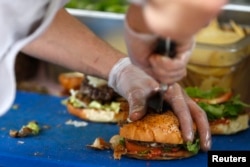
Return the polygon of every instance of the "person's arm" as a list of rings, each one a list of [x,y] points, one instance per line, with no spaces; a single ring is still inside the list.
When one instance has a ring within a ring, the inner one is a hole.
[[[120,58],[125,57],[125,55],[109,45],[98,37],[83,24],[69,14],[65,9],[61,9],[57,14],[51,24],[43,34],[38,38],[27,45],[22,49],[23,52],[34,57],[55,63],[73,70],[85,73],[103,78],[108,80],[108,75],[112,67]]]
[[[168,84],[172,84],[178,81],[183,78],[186,74],[186,65],[189,59],[192,50],[194,46],[194,41],[193,37],[188,40],[179,42],[180,41],[174,41],[176,45],[174,58],[170,58],[164,54],[165,55],[161,55],[155,52],[156,47],[158,47],[159,43],[159,39],[165,39],[153,33],[146,23],[145,18],[143,15],[143,7],[136,5],[130,5],[130,6],[126,15],[125,26],[125,38],[129,56],[134,64],[142,69],[157,80],[163,83]]]
[[[108,80],[109,86],[113,88],[118,93],[128,100],[129,106],[129,118],[133,121],[140,119],[146,114],[146,102],[149,95],[157,89],[159,88],[159,83],[157,82],[143,71],[135,66],[131,64],[130,60],[123,54],[116,50],[93,34],[87,27],[83,25],[64,10],[60,10],[56,16],[53,22],[44,34],[22,49],[23,51],[28,54],[47,61],[53,62],[77,71],[101,77]],[[186,99],[177,92],[181,92],[181,87],[176,87],[178,91],[170,92],[169,96],[182,96],[181,100],[169,102],[175,107],[182,103],[183,108],[180,107],[175,110],[179,113],[184,110],[183,114],[177,114],[183,126],[182,132],[185,140],[193,140],[192,125],[192,118],[196,117],[189,109]],[[206,115],[202,115],[202,119],[198,122],[201,136],[201,144],[203,149],[206,150],[210,148],[210,136]],[[170,100],[167,97],[166,100]]]

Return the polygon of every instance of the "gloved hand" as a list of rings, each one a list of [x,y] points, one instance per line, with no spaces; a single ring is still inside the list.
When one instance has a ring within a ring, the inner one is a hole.
[[[129,118],[131,121],[135,121],[143,117],[146,113],[146,103],[148,96],[159,89],[159,83],[136,66],[132,65],[129,58],[123,58],[115,64],[110,73],[108,83],[114,90],[128,100],[130,108],[129,114]],[[167,102],[172,106],[174,112],[178,118],[180,122],[183,136],[184,140],[188,141],[192,141],[194,136],[193,131],[192,125],[193,121],[196,123],[201,140],[201,148],[206,151],[210,148],[211,142],[211,138],[208,121],[206,115],[202,109],[184,93],[181,87],[177,84],[173,84],[165,94],[164,97]]]
[[[211,19],[213,19],[219,12],[221,8],[227,1],[225,0],[218,1],[216,0],[212,0],[205,4],[201,1],[197,0],[191,0],[189,1],[181,0],[131,0],[129,1],[135,4],[131,4],[126,14],[125,25],[125,37],[129,55],[132,61],[132,63],[141,68],[157,80],[166,84],[171,84],[183,78],[186,74],[186,66],[194,46],[194,36],[199,30],[207,25]],[[157,44],[157,40],[160,36],[163,40],[169,38],[177,44],[176,51],[176,57],[172,60],[169,58],[156,56],[153,51]]]
[[[139,67],[159,82],[167,84],[172,84],[182,79],[186,74],[186,66],[190,57],[195,44],[194,38],[193,37],[187,40],[183,41],[174,41],[176,45],[175,50],[175,57],[172,59],[165,55],[160,55],[155,53],[154,51],[157,47],[159,38],[155,35],[137,33],[131,28],[128,22],[128,18],[133,18],[132,13],[127,15],[125,25],[125,39],[128,51],[128,54],[133,64]],[[138,22],[137,20],[133,20],[133,22]],[[144,25],[141,22],[140,25]]]
[[[193,139],[194,135],[192,132],[192,123],[194,122],[196,125],[201,141],[201,148],[204,150],[208,150],[211,146],[211,138],[210,129],[208,121],[207,116],[204,110],[198,106],[196,102],[191,99],[185,92],[179,84],[176,83],[170,86],[169,86],[164,96],[164,98],[171,106],[176,116],[178,117],[180,124],[184,140],[188,141]]]

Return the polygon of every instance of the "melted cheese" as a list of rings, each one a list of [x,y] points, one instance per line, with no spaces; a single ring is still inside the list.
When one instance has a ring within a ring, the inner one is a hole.
[[[89,79],[89,84],[93,86],[94,87],[99,87],[105,85],[107,85],[107,81],[103,79],[98,78],[91,76],[87,76],[88,81]]]

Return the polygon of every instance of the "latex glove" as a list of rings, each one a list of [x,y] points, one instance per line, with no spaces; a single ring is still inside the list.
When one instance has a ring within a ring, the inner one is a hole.
[[[186,64],[187,64],[193,48],[194,48],[194,35],[202,28],[207,25],[212,18],[216,17],[222,6],[228,1],[224,0],[212,0],[204,4],[204,1],[194,0],[186,1],[188,0],[130,0],[138,5],[131,4],[126,14],[125,25],[125,37],[129,55],[133,63],[141,68],[156,79],[156,80],[166,84],[172,84],[182,79],[186,74]],[[176,58],[173,60],[165,57],[157,56],[153,52],[157,44],[157,39],[160,37],[164,39],[169,38],[177,43],[176,52]]]
[[[129,106],[129,118],[131,121],[135,121],[143,117],[146,113],[146,103],[148,96],[159,89],[159,84],[151,77],[145,73],[140,69],[132,64],[128,58],[123,58],[115,64],[110,73],[108,83],[114,90],[128,100]],[[184,140],[188,141],[192,141],[194,136],[193,131],[192,124],[193,120],[196,123],[201,140],[201,148],[206,151],[210,148],[211,142],[211,138],[208,121],[206,115],[202,109],[184,93],[182,89],[178,84],[171,85],[164,96],[165,100],[172,106],[174,112],[178,118],[180,122],[183,136]]]
[[[135,8],[140,8],[138,7],[130,8],[126,17],[125,26],[125,39],[128,51],[128,54],[133,64],[139,67],[147,73],[158,81],[162,83],[168,84],[172,84],[180,80],[185,76],[187,72],[186,70],[186,66],[188,62],[195,44],[193,37],[188,40],[177,42],[179,41],[174,41],[176,44],[175,50],[176,54],[174,59],[170,58],[165,55],[162,56],[154,52],[158,44],[159,37],[155,35],[150,34],[146,34],[135,32],[131,26],[141,26],[145,27],[143,22],[140,23],[139,20],[141,20],[140,17],[133,17],[139,9],[138,10],[134,9]],[[136,23],[136,25],[129,25],[129,20],[132,24]]]
[[[146,101],[148,96],[154,91],[158,89],[159,85],[155,80],[140,69],[137,67],[131,64],[129,58],[124,58],[119,61],[116,64],[112,69],[109,75],[108,85],[114,89],[115,91],[128,100],[129,106],[129,115],[128,119],[132,121],[138,120],[144,116],[146,112]]]
[[[193,140],[194,136],[192,132],[193,127],[192,126],[193,122],[195,123],[197,128],[198,132],[201,142],[201,146],[202,150],[207,151],[211,146],[211,136],[210,129],[208,121],[207,116],[204,110],[198,106],[196,102],[191,99],[185,92],[179,84],[176,83],[170,86],[169,86],[164,96],[164,98],[171,106],[175,114],[178,118],[180,123],[180,126],[182,131],[182,135],[185,141],[188,141]]]

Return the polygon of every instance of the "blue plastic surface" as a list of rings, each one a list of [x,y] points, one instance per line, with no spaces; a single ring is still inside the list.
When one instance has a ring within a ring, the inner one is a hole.
[[[160,166],[175,167],[187,166],[198,167],[207,166],[207,153],[200,152],[198,155],[187,159],[166,161],[148,161],[132,159],[124,157],[120,160],[114,160],[112,157],[112,151],[97,151],[87,148],[86,145],[92,143],[96,137],[100,136],[107,140],[113,135],[118,133],[118,126],[114,124],[88,123],[87,127],[75,127],[64,123],[70,119],[80,121],[79,119],[69,114],[66,109],[61,103],[62,99],[57,97],[24,92],[17,92],[16,100],[14,104],[17,107],[13,107],[7,114],[0,118],[0,167],[23,166],[29,167],[30,166],[44,166],[48,167],[53,166],[77,166],[100,167],[130,167],[134,166],[139,167],[148,167],[152,166],[156,167]],[[250,135],[250,130],[249,130],[230,136],[214,136],[212,150],[250,150],[250,143],[249,139]],[[33,136],[24,138],[13,138],[9,136],[9,129],[20,129],[22,125],[26,125],[30,120],[36,120],[40,126],[47,125],[51,128],[45,129],[37,136]]]

